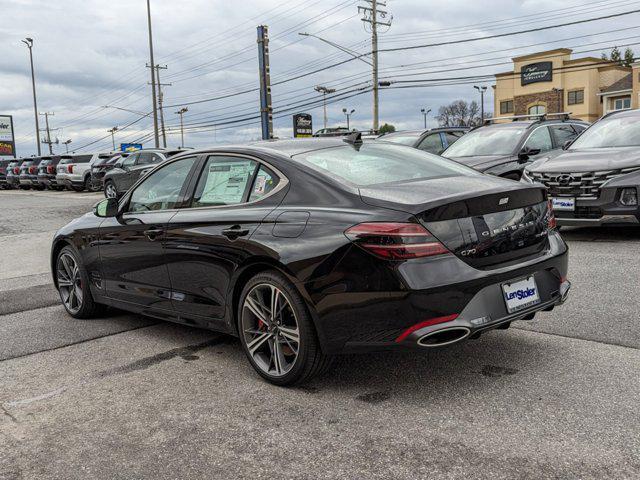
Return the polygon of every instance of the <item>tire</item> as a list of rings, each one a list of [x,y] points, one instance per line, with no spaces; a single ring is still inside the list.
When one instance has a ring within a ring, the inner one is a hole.
[[[95,302],[92,296],[89,285],[89,278],[85,269],[76,250],[70,246],[64,246],[57,255],[55,267],[56,283],[62,304],[69,315],[75,318],[82,319],[93,318],[104,309],[104,306]],[[74,296],[76,300],[75,304],[72,299]],[[66,281],[72,285],[65,285]],[[77,266],[77,271],[73,266]],[[69,262],[71,258],[73,263]]]
[[[104,183],[104,192],[105,198],[118,198],[118,194],[117,189],[115,185],[115,183],[109,180]]]
[[[277,271],[267,271],[256,275],[244,286],[238,307],[237,324],[241,344],[250,363],[257,373],[272,384],[286,386],[302,383],[327,370],[331,364],[333,357],[324,354],[321,349],[311,317],[303,299],[291,282]],[[277,297],[278,301],[275,310],[279,313],[273,318],[266,313],[270,308],[264,305],[273,301],[269,294],[278,291]],[[274,348],[279,354],[274,355]],[[256,311],[260,311],[260,315],[256,315]],[[294,323],[297,327],[294,332]]]

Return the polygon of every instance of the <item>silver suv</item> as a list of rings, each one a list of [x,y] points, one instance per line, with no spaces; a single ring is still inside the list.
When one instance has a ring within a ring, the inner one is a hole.
[[[103,154],[97,153],[92,154],[68,154],[62,155],[56,170],[56,181],[58,185],[63,185],[68,188],[75,191],[92,190],[91,177],[91,167]]]

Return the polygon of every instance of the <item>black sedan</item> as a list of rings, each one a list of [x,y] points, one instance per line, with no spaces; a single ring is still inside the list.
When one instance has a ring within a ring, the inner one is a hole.
[[[91,212],[60,229],[53,239],[51,265],[55,284],[68,314],[79,319],[96,315],[105,304],[158,318],[238,335],[251,365],[266,379],[281,386],[303,381],[325,369],[336,354],[352,351],[394,348],[426,349],[455,343],[494,328],[507,328],[513,320],[530,319],[540,310],[550,310],[565,301],[570,285],[567,279],[567,247],[556,230],[544,188],[484,175],[460,164],[408,147],[377,142],[362,144],[358,134],[345,138],[283,140],[186,152],[157,166],[122,197],[102,200]]]
[[[455,160],[483,172],[516,180],[520,179],[525,166],[535,160],[536,156],[555,149],[560,149],[568,141],[572,140],[582,131],[587,128],[588,124],[579,120],[573,120],[568,118],[548,119],[543,116],[514,117],[515,121],[504,123],[492,123],[472,130],[443,152],[442,156]]]
[[[552,152],[526,167],[523,176],[524,181],[543,183],[548,189],[559,225],[575,226],[630,225],[640,225],[640,208],[638,202],[638,193],[640,189],[640,110],[624,110],[610,113],[595,123],[563,150]]]

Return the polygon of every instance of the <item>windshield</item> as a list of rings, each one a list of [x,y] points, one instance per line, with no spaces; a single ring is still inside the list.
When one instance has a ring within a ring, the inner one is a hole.
[[[589,148],[624,147],[629,146],[640,146],[640,124],[636,117],[631,117],[623,116],[617,117],[613,117],[604,119],[594,124],[586,130],[575,141],[569,148],[571,150]]]
[[[385,135],[379,138],[379,140],[400,144],[413,146],[417,140],[420,136],[419,132],[415,134],[407,133],[400,134],[395,134]]]
[[[367,186],[385,183],[418,179],[429,179],[449,176],[472,175],[480,175],[480,173],[470,168],[437,156],[416,149],[386,144],[365,143],[357,150],[351,146],[343,146],[314,151],[296,155],[292,159],[302,162],[323,173],[341,179],[358,186]]]
[[[464,135],[441,154],[449,158],[477,156],[504,155],[509,155],[513,153],[525,130],[522,125],[512,126],[488,126],[479,128]]]

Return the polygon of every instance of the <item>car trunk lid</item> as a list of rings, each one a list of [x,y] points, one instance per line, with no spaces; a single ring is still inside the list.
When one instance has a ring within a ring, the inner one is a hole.
[[[457,176],[427,180],[412,181],[361,188],[360,193],[363,201],[368,204],[400,210],[412,214],[444,245],[454,254],[473,267],[482,269],[493,268],[540,255],[548,248],[548,228],[549,214],[545,190],[539,186],[527,185],[488,176]]]

